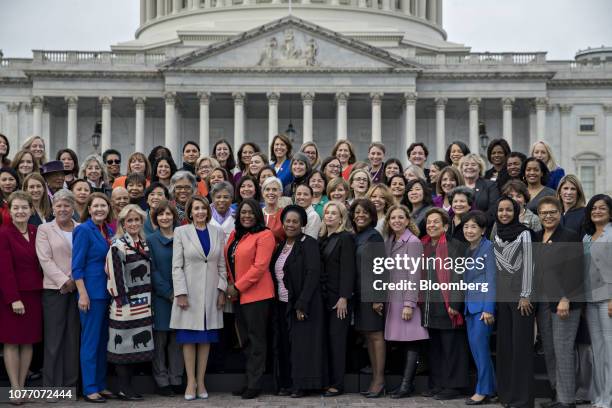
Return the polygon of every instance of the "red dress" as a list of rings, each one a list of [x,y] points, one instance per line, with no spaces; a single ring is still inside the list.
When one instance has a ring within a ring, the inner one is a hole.
[[[0,227],[0,343],[13,344],[32,344],[42,341],[43,320],[41,299],[43,286],[43,274],[37,256],[35,247],[36,233],[36,227],[28,224],[29,241],[24,238],[19,230],[11,222]],[[25,306],[25,314],[19,316],[13,312],[11,304],[19,299]]]

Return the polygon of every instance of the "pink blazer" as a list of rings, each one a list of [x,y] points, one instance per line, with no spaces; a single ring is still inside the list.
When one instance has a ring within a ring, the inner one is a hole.
[[[52,289],[59,290],[63,285],[67,281],[71,278],[72,274],[71,268],[72,258],[72,242],[68,242],[66,238],[55,220],[51,222],[39,225],[36,240],[36,252],[43,270],[43,287],[46,289]],[[75,227],[79,224],[73,221]]]

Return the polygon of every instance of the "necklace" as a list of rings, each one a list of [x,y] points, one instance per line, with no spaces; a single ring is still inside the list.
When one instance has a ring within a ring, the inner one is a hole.
[[[292,250],[293,244],[290,244],[286,243],[283,248],[281,252],[284,254]]]

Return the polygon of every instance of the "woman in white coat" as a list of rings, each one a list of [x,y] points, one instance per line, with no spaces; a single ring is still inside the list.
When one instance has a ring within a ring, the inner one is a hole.
[[[174,236],[172,270],[174,297],[171,315],[170,327],[177,330],[177,342],[183,345],[183,352],[187,377],[187,386],[185,392],[185,400],[192,400],[198,397],[204,399],[208,398],[204,380],[210,345],[219,341],[219,329],[223,329],[223,308],[227,283],[226,267],[223,253],[225,236],[223,230],[210,224],[212,213],[208,200],[200,196],[193,196],[186,206],[186,215],[191,223],[177,228]]]

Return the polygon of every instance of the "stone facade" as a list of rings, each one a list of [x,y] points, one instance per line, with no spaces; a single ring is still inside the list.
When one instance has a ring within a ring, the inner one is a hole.
[[[297,131],[295,145],[312,139],[327,153],[337,138],[347,137],[357,145],[359,156],[364,159],[368,143],[380,140],[388,146],[388,156],[406,160],[405,147],[413,141],[423,141],[430,147],[430,159],[441,158],[448,142],[460,139],[482,154],[480,124],[484,123],[488,138],[505,137],[515,150],[527,151],[533,142],[542,138],[551,144],[561,166],[581,177],[589,193],[612,190],[612,141],[612,63],[602,49],[591,59],[585,50],[577,61],[548,61],[545,53],[470,53],[466,46],[447,42],[442,25],[442,0],[357,1],[327,0],[321,3],[303,0],[292,5],[292,14],[287,17],[287,5],[275,0],[268,4],[250,0],[225,3],[221,0],[185,1],[147,0],[141,1],[141,24],[135,40],[113,46],[111,51],[34,51],[31,59],[0,58],[0,131],[9,137],[13,154],[21,142],[34,133],[43,136],[52,152],[67,145],[82,155],[92,152],[91,138],[96,122],[102,121],[101,150],[112,146],[125,154],[164,143],[178,156],[182,144],[189,139],[201,142],[204,154],[217,139],[226,138],[236,146],[248,139],[265,147],[272,136],[292,123]],[[239,30],[246,12],[254,17]]]

